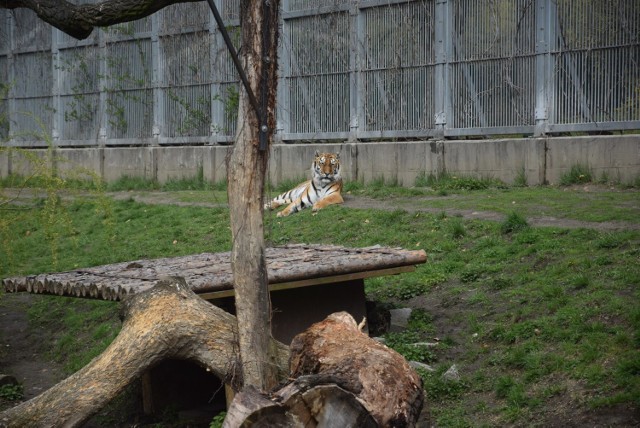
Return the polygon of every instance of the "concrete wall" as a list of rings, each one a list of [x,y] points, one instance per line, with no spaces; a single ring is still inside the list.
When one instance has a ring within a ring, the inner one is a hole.
[[[589,137],[579,137],[564,139],[548,139],[546,146],[547,150],[546,177],[547,182],[551,184],[557,184],[564,173],[570,170],[572,166],[579,164],[590,167],[594,179],[599,179],[604,175],[610,179],[627,184],[640,176],[640,135],[625,135],[623,136]]]
[[[416,178],[422,175],[439,175],[443,173],[496,178],[510,184],[523,172],[529,185],[556,184],[564,173],[577,164],[588,166],[598,180],[605,173],[610,179],[628,183],[640,176],[640,135],[619,136],[564,137],[461,141],[388,142],[323,144],[277,144],[272,147],[267,178],[275,185],[283,181],[309,178],[313,155],[316,150],[338,152],[342,161],[344,178],[348,181],[356,180],[367,183],[376,180],[407,186],[414,185]],[[212,182],[224,181],[226,177],[226,157],[231,147],[217,145],[213,146],[191,146],[113,147],[78,149],[56,149],[57,168],[66,175],[79,166],[92,170],[110,182],[124,175],[155,179],[162,183],[170,179],[197,176],[201,167],[205,180]],[[26,175],[34,169],[22,153],[15,152],[0,152],[0,177],[13,173]],[[40,159],[46,154],[46,150],[32,150],[28,152]]]

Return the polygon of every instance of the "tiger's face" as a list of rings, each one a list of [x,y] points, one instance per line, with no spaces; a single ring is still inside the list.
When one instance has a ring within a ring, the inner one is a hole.
[[[320,153],[316,151],[312,167],[314,175],[324,182],[333,181],[339,177],[340,173],[340,165],[339,154],[335,153]]]

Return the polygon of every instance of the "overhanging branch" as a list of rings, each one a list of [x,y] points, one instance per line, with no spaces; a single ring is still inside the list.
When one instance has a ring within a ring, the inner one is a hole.
[[[198,2],[203,0],[107,0],[92,4],[84,4],[76,5],[64,0],[0,0],[0,8],[13,9],[26,8],[35,12],[39,18],[69,35],[80,40],[89,37],[95,27],[102,27],[137,20],[150,15],[172,4]]]

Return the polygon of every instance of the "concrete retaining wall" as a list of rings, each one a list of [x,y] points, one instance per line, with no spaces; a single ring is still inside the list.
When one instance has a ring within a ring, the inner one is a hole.
[[[454,175],[497,178],[509,184],[524,174],[528,185],[557,184],[564,173],[577,164],[589,167],[597,180],[605,175],[612,180],[628,183],[640,177],[640,135],[620,136],[566,137],[464,141],[387,142],[326,144],[277,144],[272,147],[268,176],[273,185],[288,180],[296,180],[309,177],[312,157],[316,150],[339,152],[343,167],[343,175],[346,181],[356,180],[366,183],[376,180],[407,186],[413,186],[417,177],[447,173]],[[162,183],[171,179],[196,177],[201,171],[206,181],[217,182],[226,180],[226,158],[230,146],[209,146],[185,146],[119,147],[60,149],[55,150],[56,167],[66,176],[71,176],[76,169],[83,168],[93,171],[109,183],[125,175],[157,180]],[[0,178],[10,174],[28,175],[33,169],[25,155],[16,151],[0,151]],[[32,150],[28,151],[42,160],[47,150]]]

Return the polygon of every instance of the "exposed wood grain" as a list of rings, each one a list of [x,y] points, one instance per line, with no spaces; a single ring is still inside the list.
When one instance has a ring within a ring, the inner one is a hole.
[[[129,384],[140,377],[148,369],[164,359],[177,359],[193,361],[215,374],[218,378],[239,388],[240,371],[237,362],[237,340],[238,334],[236,318],[195,295],[181,278],[169,278],[159,282],[156,286],[123,302],[124,321],[120,333],[104,352],[80,370],[58,384],[34,398],[0,413],[0,427],[69,427],[80,426],[93,414],[99,410]],[[276,363],[280,379],[286,378],[289,352],[287,346],[272,340],[276,353]]]
[[[86,268],[65,272],[7,278],[2,281],[6,292],[19,292],[42,293],[109,300],[120,300],[125,296],[139,293],[149,289],[162,277],[171,276],[184,277],[194,293],[205,295],[218,292],[231,293],[233,289],[233,279],[229,252],[217,253],[208,253],[168,258],[138,260]],[[412,251],[399,248],[374,247],[364,248],[350,248],[337,246],[296,244],[279,247],[267,248],[265,252],[269,283],[271,288],[320,284],[329,281],[336,282],[351,275],[361,278],[395,273],[391,269],[426,263],[426,253],[422,250]]]

